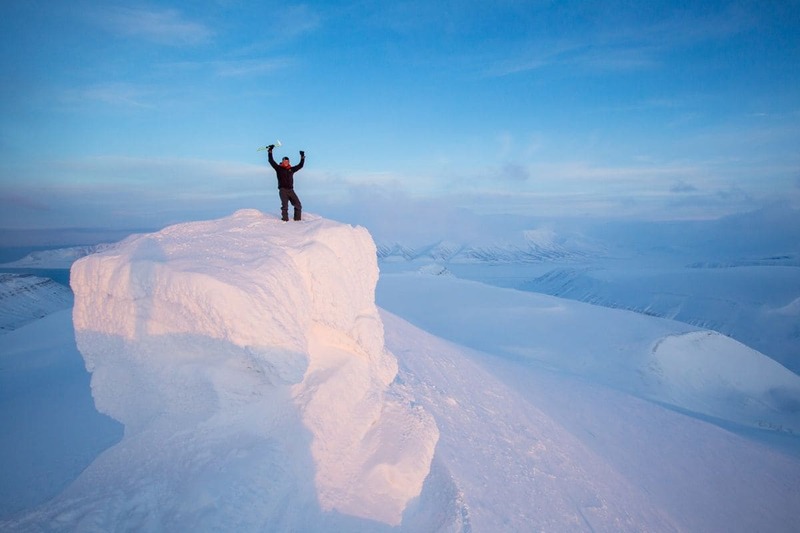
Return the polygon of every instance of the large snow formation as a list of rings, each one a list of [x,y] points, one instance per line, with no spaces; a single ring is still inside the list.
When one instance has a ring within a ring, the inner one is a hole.
[[[220,220],[175,225],[156,233],[132,236],[113,248],[78,260],[71,269],[71,284],[76,296],[73,315],[77,345],[92,376],[92,392],[98,410],[125,424],[124,440],[99,457],[50,507],[46,519],[68,529],[86,527],[109,530],[120,521],[143,528],[252,530],[268,525],[273,529],[303,529],[310,524],[352,528],[349,520],[397,525],[410,501],[420,494],[439,434],[432,417],[411,402],[407,392],[394,382],[397,361],[384,347],[383,326],[373,298],[378,275],[375,245],[367,231],[312,216],[300,223],[285,223],[254,210],[243,210]]]

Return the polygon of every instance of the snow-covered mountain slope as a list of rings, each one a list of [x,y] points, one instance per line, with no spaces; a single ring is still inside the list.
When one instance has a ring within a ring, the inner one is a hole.
[[[73,268],[75,338],[91,373],[92,407],[86,401],[86,374],[67,370],[66,358],[77,359],[69,318],[63,311],[6,335],[13,349],[2,355],[0,401],[4,431],[0,469],[21,486],[49,469],[35,465],[37,454],[18,452],[20,442],[38,443],[56,454],[61,446],[53,402],[83,420],[102,420],[95,407],[125,424],[125,437],[97,457],[64,491],[48,486],[55,499],[0,521],[2,531],[63,530],[468,532],[473,531],[793,531],[800,516],[800,453],[796,453],[796,382],[772,362],[730,339],[676,322],[437,275],[384,275],[379,282],[374,245],[366,231],[315,217],[285,224],[255,211],[242,211],[221,220],[184,224],[125,240],[119,247],[78,261]],[[767,420],[771,436],[792,442],[796,455],[788,455],[683,413],[687,410],[750,427]],[[114,432],[89,423],[67,451],[82,458]],[[25,390],[84,390],[84,397],[34,394],[39,401],[26,402]],[[76,472],[51,461],[50,466],[62,483]],[[44,345],[41,327],[69,340]],[[46,428],[29,423],[40,418],[51,422]]]
[[[95,245],[87,245],[36,251],[30,253],[24,257],[13,262],[5,263],[0,266],[10,268],[62,269],[68,269],[72,264],[76,260],[96,252],[101,252],[114,246],[114,243],[102,243]]]
[[[162,441],[149,447],[149,459],[136,462],[150,474],[134,474],[131,482],[82,475],[77,484],[95,483],[128,496],[128,514],[120,518],[120,503],[107,496],[104,509],[90,505],[79,526],[83,530],[101,529],[114,516],[117,528],[166,529],[165,511],[171,508],[176,520],[208,530],[398,531],[604,531],[792,531],[800,508],[800,498],[795,481],[800,475],[800,461],[703,422],[592,383],[590,379],[547,370],[525,359],[498,357],[509,337],[492,333],[485,341],[486,355],[435,337],[386,312],[381,313],[388,348],[396,355],[400,367],[395,385],[435,419],[440,435],[431,468],[418,499],[408,505],[400,527],[321,512],[311,489],[287,491],[295,471],[313,478],[315,469],[296,419],[287,420],[267,444],[259,436],[271,408],[258,406],[231,416],[226,425],[200,421],[194,432],[184,427],[162,429]],[[74,345],[70,316],[62,312],[8,334],[14,366],[3,365],[0,411],[7,432],[2,435],[3,496],[24,504],[37,491],[60,492],[46,484],[48,480],[72,480],[78,473],[71,462],[97,453],[97,443],[120,438],[94,409],[81,359]],[[55,529],[74,529],[74,510],[88,507],[62,496],[37,511],[0,524],[5,531],[29,531],[44,523]],[[509,299],[506,292],[489,286],[480,299],[510,323],[518,318],[520,301]],[[110,460],[129,460],[142,437],[127,440],[127,458],[115,447],[102,454],[87,472],[111,472]],[[459,328],[480,332],[485,317],[480,314],[456,313]],[[576,343],[590,345],[597,340],[577,322],[572,334]],[[463,307],[462,286],[448,285],[454,290],[449,299],[453,307]],[[251,431],[231,436],[247,420]],[[563,313],[580,304],[563,300]],[[262,524],[264,515],[280,516],[278,521]],[[622,322],[618,329],[641,325]],[[596,319],[609,311],[598,307]],[[538,313],[541,322],[553,319]]]
[[[575,234],[558,234],[550,228],[540,228],[510,233],[513,238],[510,242],[507,238],[489,241],[483,240],[477,242],[446,240],[433,243],[413,245],[395,242],[384,242],[377,245],[379,260],[388,262],[405,261],[433,261],[444,264],[453,263],[479,264],[538,263],[550,261],[574,261],[593,257],[604,251],[604,247],[596,242]]]
[[[800,493],[796,481],[800,472],[800,460],[702,421],[597,384],[586,378],[544,368],[525,359],[502,357],[507,337],[494,333],[485,339],[489,353],[481,353],[430,335],[388,312],[383,312],[387,346],[399,357],[401,378],[410,386],[419,402],[435,416],[441,435],[434,462],[438,473],[446,472],[462,506],[462,531],[666,531],[793,532],[800,514]],[[504,291],[491,287],[480,296],[491,301],[494,312],[514,321],[519,302],[508,301]],[[458,315],[461,329],[481,331],[484,315],[465,313]],[[572,336],[589,346],[596,338],[578,326]],[[454,310],[465,304],[456,294],[449,300]],[[576,304],[564,302],[564,313]],[[546,315],[539,314],[540,321],[550,321]],[[441,508],[452,513],[452,505]]]
[[[279,530],[354,530],[399,524],[410,501],[418,497],[429,471],[439,432],[431,416],[413,402],[404,387],[392,383],[397,371],[396,359],[384,348],[382,323],[373,299],[378,273],[374,243],[366,231],[308,215],[304,222],[287,224],[253,210],[244,210],[224,219],[173,226],[156,233],[130,237],[112,249],[83,258],[72,266],[71,283],[75,296],[73,318],[77,344],[92,375],[90,387],[98,410],[125,424],[125,438],[95,460],[70,487],[50,503],[14,523],[12,527],[76,529],[257,530],[267,527]]]
[[[608,307],[625,309],[680,321],[728,335],[764,353],[800,374],[800,328],[800,313],[791,303],[800,299],[800,268],[777,265],[745,266],[726,268],[695,268],[650,266],[638,269],[630,262],[606,262],[584,267],[556,266],[541,276],[519,283],[518,288]]]
[[[532,263],[556,260],[566,260],[586,257],[581,253],[556,249],[542,249],[535,247],[524,247],[512,245],[492,245],[480,246],[443,242],[432,245],[416,247],[411,247],[397,243],[383,244],[378,247],[378,256],[381,261],[393,261],[404,260],[408,261],[429,260],[445,263],[487,263],[491,264],[502,263]]]
[[[676,522],[659,508],[659,502],[651,500],[565,429],[559,421],[540,409],[484,368],[468,350],[423,332],[397,317],[384,313],[387,330],[387,342],[398,355],[402,370],[401,377],[412,387],[419,402],[434,415],[441,430],[441,438],[436,457],[440,469],[447,472],[463,506],[459,531],[677,531]]]
[[[753,428],[768,428],[800,436],[800,377],[762,354],[727,337],[680,323],[620,310],[606,309],[534,293],[493,287],[448,276],[429,276],[418,274],[382,275],[376,295],[380,306],[407,319],[419,327],[436,335],[468,347],[507,358],[521,360],[583,377],[641,397],[658,401],[679,409]]]
[[[525,245],[518,239],[513,246],[502,245],[502,236],[496,234],[493,241],[476,242],[454,236],[446,249],[450,253],[434,253],[404,242],[379,248],[382,272],[397,272],[434,264],[440,269],[447,269],[458,277],[514,288],[681,321],[696,326],[721,332],[761,352],[800,374],[800,331],[797,326],[800,315],[792,311],[792,303],[800,298],[800,212],[783,205],[776,205],[756,212],[707,221],[642,222],[638,221],[561,221],[548,224],[531,223],[532,230],[523,231]]]
[[[0,273],[0,334],[19,328],[23,325],[41,318],[54,312],[68,308],[72,305],[73,299],[71,291],[66,287],[49,279],[26,274],[20,274]]]

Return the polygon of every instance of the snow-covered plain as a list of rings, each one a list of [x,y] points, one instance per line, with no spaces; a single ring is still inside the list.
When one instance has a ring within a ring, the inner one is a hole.
[[[417,270],[421,268],[447,270],[458,277],[509,288],[552,295],[607,307],[631,310],[648,315],[671,319],[725,334],[769,356],[795,372],[800,374],[800,212],[780,203],[757,211],[708,221],[660,222],[607,222],[585,221],[539,222],[540,230],[525,230],[518,224],[512,230],[478,239],[476,244],[467,244],[471,237],[452,238],[442,242],[411,241],[379,245],[383,272]],[[487,221],[486,226],[492,228],[496,221]]]
[[[366,231],[310,215],[305,222],[285,224],[273,217],[249,209],[220,220],[176,225],[157,233],[134,236],[73,265],[74,311],[59,311],[3,335],[1,407],[4,482],[0,487],[0,526],[3,530],[470,531],[793,531],[800,516],[800,377],[764,355],[734,340],[690,324],[455,278],[437,260],[399,265],[379,277],[375,245]],[[539,242],[549,234],[527,235]]]

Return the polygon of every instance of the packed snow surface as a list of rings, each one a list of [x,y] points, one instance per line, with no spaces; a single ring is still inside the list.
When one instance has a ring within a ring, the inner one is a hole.
[[[720,334],[677,322],[459,279],[440,267],[407,274],[378,274],[375,245],[367,231],[309,215],[304,222],[287,222],[247,209],[218,220],[177,225],[152,234],[138,235],[76,262],[72,271],[74,313],[58,312],[6,334],[0,369],[0,447],[4,460],[0,531],[346,531],[350,532],[611,531],[794,531],[800,514],[797,376],[758,352]]]

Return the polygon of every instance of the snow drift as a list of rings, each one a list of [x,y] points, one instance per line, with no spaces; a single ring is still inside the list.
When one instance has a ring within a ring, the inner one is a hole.
[[[412,403],[406,390],[394,383],[397,361],[384,347],[383,326],[373,298],[378,275],[375,245],[366,230],[310,216],[304,222],[287,224],[252,209],[219,220],[175,225],[156,233],[131,236],[117,246],[76,261],[70,273],[75,299],[73,315],[77,345],[91,374],[92,393],[98,410],[125,424],[125,438],[98,458],[63,494],[28,520],[50,522],[58,527],[109,530],[123,522],[125,527],[168,530],[304,529],[310,524],[358,530],[358,520],[397,525],[410,501],[419,495],[430,467],[438,431],[430,415]]]

